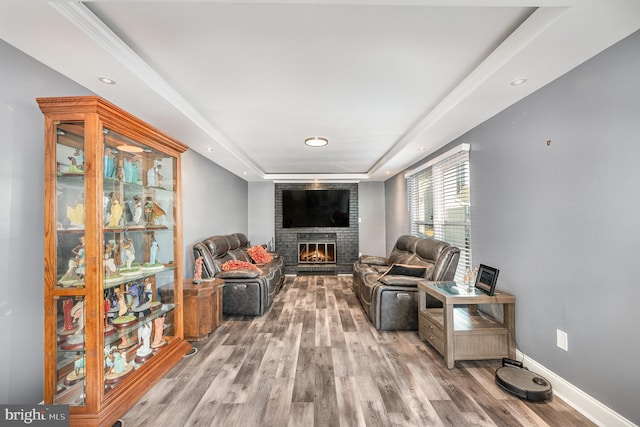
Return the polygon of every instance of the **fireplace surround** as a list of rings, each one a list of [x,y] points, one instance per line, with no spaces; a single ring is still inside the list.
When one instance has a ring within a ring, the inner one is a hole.
[[[358,183],[275,183],[275,243],[277,252],[282,255],[285,261],[285,274],[351,274],[353,263],[357,260],[359,251],[358,216]],[[283,189],[292,190],[315,189],[350,189],[349,202],[349,227],[313,227],[283,228],[282,193]],[[300,248],[300,244],[311,245]],[[301,249],[305,259],[301,259]]]
[[[336,264],[336,237],[335,233],[303,233],[297,235],[298,245],[298,264]]]

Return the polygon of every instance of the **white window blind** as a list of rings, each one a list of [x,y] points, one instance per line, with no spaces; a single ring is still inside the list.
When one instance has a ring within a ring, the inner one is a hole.
[[[471,229],[470,206],[469,149],[467,144],[464,144],[438,158],[434,162],[407,174],[408,196],[411,230],[412,235],[423,237],[432,237],[446,242],[459,248],[461,252],[455,279],[461,282],[466,268],[471,269]]]

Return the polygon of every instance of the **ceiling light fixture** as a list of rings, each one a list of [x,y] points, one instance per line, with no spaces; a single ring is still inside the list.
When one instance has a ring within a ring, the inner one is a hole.
[[[324,146],[328,144],[328,139],[324,137],[309,137],[304,140],[305,145],[313,147],[320,147]]]
[[[115,85],[116,83],[116,81],[108,77],[107,77],[101,76],[103,77],[99,77],[98,80],[103,83],[110,85]]]
[[[132,145],[120,145],[116,147],[116,148],[121,151],[129,153],[139,153],[144,151],[144,149],[140,147]]]
[[[518,86],[526,83],[527,81],[527,79],[525,78],[519,78],[514,80],[509,83],[513,86]]]

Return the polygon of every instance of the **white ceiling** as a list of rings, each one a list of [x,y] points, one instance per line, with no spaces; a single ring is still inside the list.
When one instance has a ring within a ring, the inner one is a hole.
[[[0,38],[41,62],[178,139],[197,152],[247,181],[280,180],[385,180],[640,28],[640,0],[406,0],[260,1],[107,0],[87,2],[30,0],[1,0],[0,5]],[[330,145],[322,148],[305,147],[303,139],[310,136],[327,136]],[[108,76],[118,83],[112,87],[97,81],[99,76]],[[524,86],[509,85],[516,77],[529,79]]]

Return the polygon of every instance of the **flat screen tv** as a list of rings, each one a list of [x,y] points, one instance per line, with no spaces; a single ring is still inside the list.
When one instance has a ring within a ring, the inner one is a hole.
[[[322,227],[349,227],[349,208],[350,190],[282,190],[282,197],[283,221],[283,228]]]

